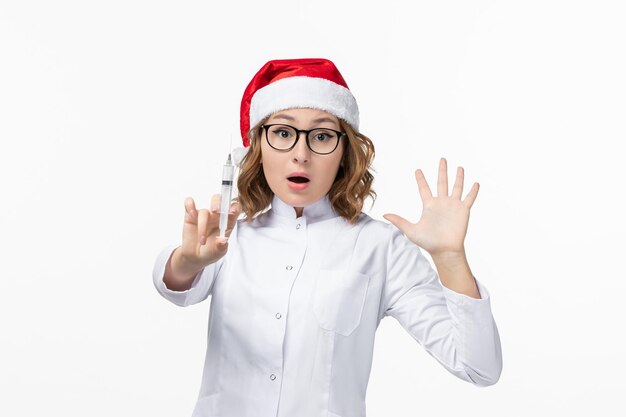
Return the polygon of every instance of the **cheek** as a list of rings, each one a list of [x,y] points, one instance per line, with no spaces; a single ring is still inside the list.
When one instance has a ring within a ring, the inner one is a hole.
[[[267,175],[266,169],[270,164],[269,158],[268,157],[268,153],[263,143],[261,145],[261,156],[260,161],[263,172]]]
[[[339,172],[338,171],[344,158],[344,153],[342,150],[337,157],[334,162],[335,172]]]
[[[264,174],[266,178],[270,178],[271,170],[271,165],[267,159],[268,158],[262,157],[261,160],[261,167]]]
[[[339,158],[334,160],[327,165],[325,170],[324,170],[327,176],[325,180],[327,180],[325,182],[330,185],[335,181],[339,168],[341,160],[341,158]]]
[[[271,180],[272,176],[277,176],[277,171],[276,169],[277,165],[277,161],[275,157],[272,157],[271,152],[262,152],[261,159],[261,163],[263,172],[267,180]]]

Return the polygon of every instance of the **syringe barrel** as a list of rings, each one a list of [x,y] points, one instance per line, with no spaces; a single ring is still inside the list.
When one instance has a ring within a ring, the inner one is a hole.
[[[234,165],[226,163],[223,168],[221,192],[220,213],[220,236],[224,237],[227,226],[228,219],[228,215],[230,211],[230,207],[232,195],[232,191],[234,172]]]
[[[230,204],[232,196],[232,191],[234,172],[234,166],[229,164],[225,164],[223,168],[222,182],[221,193],[221,198],[220,213],[229,213],[230,209]]]
[[[234,165],[230,164],[226,164],[223,166],[222,181],[222,182],[226,181],[230,181],[232,185],[232,183],[234,175]]]
[[[222,186],[221,192],[221,196],[220,213],[228,214],[230,210],[230,206],[232,195],[232,185],[223,183]]]
[[[219,224],[220,232],[220,236],[224,238],[228,220],[228,215],[230,210],[230,206],[232,190],[232,185],[226,184],[223,183],[222,188],[221,194],[220,211],[220,226]]]

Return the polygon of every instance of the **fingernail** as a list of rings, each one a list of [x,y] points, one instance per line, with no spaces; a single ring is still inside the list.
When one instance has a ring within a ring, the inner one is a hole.
[[[205,244],[207,239],[205,235],[202,235],[200,238],[200,244],[203,245]]]

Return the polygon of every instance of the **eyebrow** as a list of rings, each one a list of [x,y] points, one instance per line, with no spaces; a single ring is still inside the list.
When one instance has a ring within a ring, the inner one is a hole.
[[[320,118],[315,119],[311,122],[315,123],[328,122],[338,125],[336,121],[328,117],[322,117]],[[282,115],[280,114],[273,117],[276,119],[283,119],[291,121],[295,121],[295,118],[291,116],[287,115]]]

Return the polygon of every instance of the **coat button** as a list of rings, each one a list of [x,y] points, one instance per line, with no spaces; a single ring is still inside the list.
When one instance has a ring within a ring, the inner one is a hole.
[[[273,373],[272,375],[271,373],[270,378],[272,381],[276,379],[276,377]]]
[[[277,314],[275,315],[276,319],[279,319],[283,316],[279,313],[275,313]]]
[[[296,229],[300,229],[301,225],[299,224],[297,224],[296,227]]]
[[[286,269],[289,271],[293,269],[293,266],[289,265],[285,267],[287,268]]]

